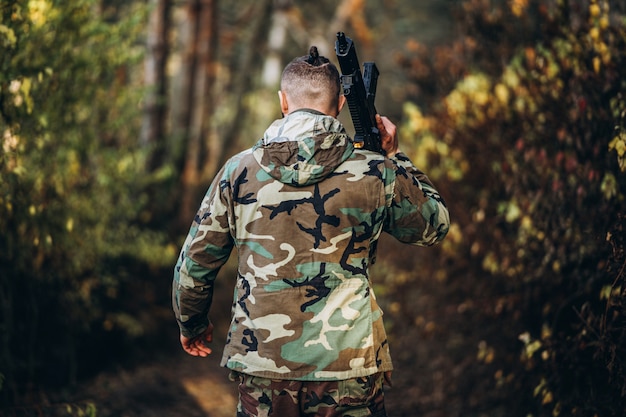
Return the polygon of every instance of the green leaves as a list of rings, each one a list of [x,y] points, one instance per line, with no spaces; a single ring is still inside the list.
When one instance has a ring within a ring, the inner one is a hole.
[[[14,47],[17,41],[14,31],[10,28],[3,24],[0,24],[0,45],[5,48],[9,49]]]
[[[38,374],[56,373],[59,379],[72,380],[76,375],[81,347],[112,332],[132,339],[142,334],[141,321],[134,317],[136,310],[126,308],[121,289],[145,278],[133,276],[136,271],[173,265],[176,254],[163,232],[149,228],[155,212],[151,194],[161,183],[171,180],[171,173],[149,179],[144,172],[144,151],[137,146],[141,90],[139,80],[130,76],[138,62],[143,6],[132,4],[107,16],[98,12],[97,1],[54,2],[45,0],[4,2],[0,10],[0,45],[5,53],[0,54],[0,202],[0,288],[4,290],[0,326],[8,334],[0,343],[0,367],[6,377],[5,385],[16,386],[20,374],[35,378]],[[37,341],[42,339],[52,341],[45,347]],[[15,325],[16,316],[23,325]]]
[[[614,151],[617,155],[617,160],[621,171],[626,173],[626,132],[623,128],[619,128],[615,137],[611,141],[608,146],[610,151]]]
[[[511,12],[476,2],[464,2],[466,14],[476,19],[466,24],[464,38],[451,48],[422,54],[415,79],[423,86],[454,78],[454,74],[463,73],[443,96],[443,106],[433,105],[428,114],[405,105],[408,122],[402,126],[401,137],[415,147],[414,155],[427,172],[435,172],[438,186],[451,190],[451,217],[464,241],[444,254],[450,265],[472,265],[471,272],[463,271],[463,279],[470,275],[468,286],[485,286],[497,296],[497,288],[525,299],[511,308],[510,324],[523,336],[520,360],[534,383],[526,387],[554,415],[575,415],[575,409],[623,410],[626,375],[618,354],[606,355],[618,351],[626,329],[618,328],[614,318],[624,313],[625,296],[616,291],[611,298],[598,297],[598,288],[623,288],[624,244],[613,230],[622,228],[626,194],[626,128],[626,107],[624,95],[626,31],[620,11],[612,10],[607,1],[591,0],[588,8],[575,10],[563,2],[540,6],[538,2],[507,2]],[[599,391],[622,393],[621,399],[605,406]],[[425,81],[421,75],[429,65],[440,70],[434,78]],[[452,51],[460,50],[476,59],[460,64]],[[485,338],[485,345],[500,351],[507,347]],[[544,332],[542,326],[550,326],[549,336],[534,339],[532,335]],[[535,38],[511,32],[515,28],[526,28]],[[570,374],[584,374],[579,383],[572,383]],[[606,370],[605,376],[591,375],[594,369]],[[463,175],[445,175],[459,167]],[[488,43],[499,55],[484,51]],[[498,41],[490,44],[487,38],[497,36]],[[488,351],[481,349],[480,360]]]

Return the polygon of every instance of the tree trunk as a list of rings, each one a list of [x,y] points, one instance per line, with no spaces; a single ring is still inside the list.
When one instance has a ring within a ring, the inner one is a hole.
[[[209,144],[209,154],[204,168],[203,179],[209,181],[231,153],[237,148],[238,138],[242,128],[241,121],[245,119],[244,97],[250,92],[254,85],[253,80],[259,72],[261,67],[256,61],[261,59],[259,52],[264,49],[272,9],[270,0],[256,1],[251,12],[252,19],[249,23],[250,28],[239,42],[243,49],[233,60],[230,64],[231,81],[225,90],[220,94],[226,98],[224,105],[231,109],[219,134],[213,134]]]
[[[200,46],[198,52],[194,106],[192,110],[190,141],[199,142],[201,151],[200,160],[196,173],[199,181],[202,177],[202,173],[206,168],[210,160],[214,158],[215,151],[211,149],[210,138],[210,133],[213,127],[211,121],[215,109],[214,102],[216,101],[214,88],[216,79],[218,38],[217,9],[217,0],[205,0],[205,4],[200,13],[200,29],[198,33],[200,40]]]
[[[151,0],[151,12],[148,25],[147,38],[147,52],[144,71],[145,84],[148,89],[145,101],[144,112],[140,137],[140,144],[144,147],[151,147],[152,152],[147,165],[148,170],[154,170],[160,165],[164,148],[165,117],[167,110],[166,89],[167,85],[166,78],[166,66],[168,55],[168,36],[170,23],[169,14],[171,6],[170,0]]]
[[[275,87],[279,83],[283,68],[282,55],[281,53],[285,45],[289,26],[289,18],[288,14],[293,5],[292,0],[274,0],[274,6],[271,21],[271,25],[268,36],[267,52],[262,75],[262,81],[265,86],[270,88]]]
[[[185,107],[179,116],[178,129],[181,138],[186,145],[182,177],[181,197],[179,209],[179,224],[188,225],[199,203],[199,190],[202,168],[206,153],[205,140],[208,136],[213,109],[212,104],[214,99],[213,90],[216,66],[215,61],[217,42],[217,30],[216,17],[218,0],[192,0],[187,5],[186,12],[188,19],[182,24],[188,26],[189,30],[186,42],[183,67],[183,91],[185,98],[181,101]]]

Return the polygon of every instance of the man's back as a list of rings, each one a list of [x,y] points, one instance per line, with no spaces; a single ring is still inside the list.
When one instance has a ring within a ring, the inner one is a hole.
[[[202,266],[210,266],[226,255],[228,238],[236,245],[239,265],[232,322],[222,364],[233,370],[267,378],[307,380],[332,380],[353,378],[391,370],[392,366],[380,310],[375,300],[368,274],[370,264],[375,255],[376,242],[386,224],[401,223],[404,217],[424,217],[416,205],[425,193],[407,174],[396,190],[396,167],[391,160],[373,152],[356,150],[336,119],[310,111],[299,111],[289,115],[269,128],[264,138],[252,150],[241,153],[229,161],[219,175],[219,186],[211,191],[203,218],[209,215],[217,220],[201,226],[202,239],[189,247],[189,256]],[[414,201],[406,211],[392,198],[399,189]],[[410,228],[395,227],[396,234],[409,237],[416,228],[416,220],[406,220]],[[425,226],[413,239],[415,244],[424,236]],[[215,254],[204,242],[217,243]]]
[[[355,153],[347,135],[339,131],[320,129],[318,137],[307,136],[315,124],[336,119],[305,112],[290,114],[282,126],[293,133],[292,137],[270,138],[266,145],[259,144],[252,152],[233,162],[237,166],[229,175],[238,194],[232,196],[232,215],[238,219],[235,239],[239,261],[239,272],[233,321],[223,364],[235,370],[269,378],[316,380],[353,378],[391,369],[380,310],[375,302],[368,278],[368,268],[376,241],[382,230],[386,199],[384,178],[393,178],[393,171],[385,173],[384,157],[370,152]]]

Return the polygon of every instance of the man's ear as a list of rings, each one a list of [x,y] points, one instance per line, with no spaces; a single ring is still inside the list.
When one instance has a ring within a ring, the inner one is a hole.
[[[278,93],[281,110],[282,114],[285,115],[289,113],[289,108],[287,98],[285,93],[280,90],[279,89]]]
[[[339,97],[338,104],[338,114],[339,114],[346,103],[347,101],[346,97],[344,95],[340,95]]]

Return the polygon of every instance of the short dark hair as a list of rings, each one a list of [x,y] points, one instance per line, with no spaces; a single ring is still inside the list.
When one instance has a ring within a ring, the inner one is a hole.
[[[306,107],[308,104],[317,103],[337,105],[341,90],[339,71],[326,57],[320,56],[315,46],[310,48],[309,55],[296,58],[289,63],[283,71],[281,79],[281,89],[287,96],[295,107]]]

